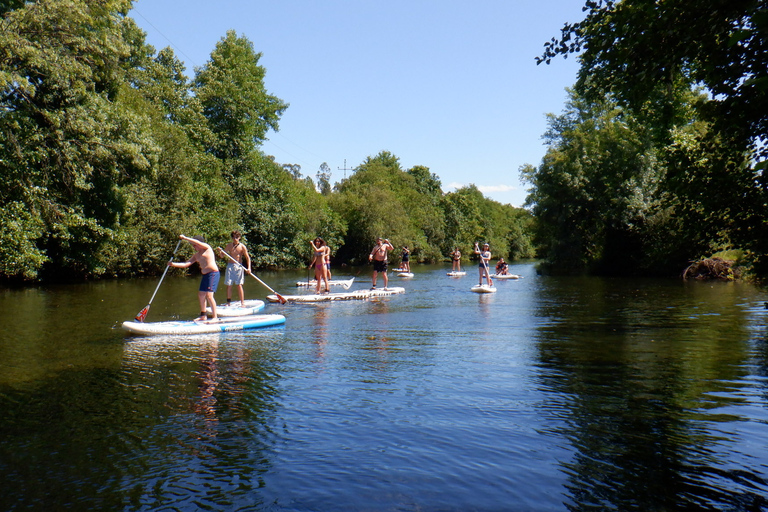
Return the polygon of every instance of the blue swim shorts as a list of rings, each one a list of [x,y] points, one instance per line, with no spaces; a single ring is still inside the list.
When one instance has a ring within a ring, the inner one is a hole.
[[[207,274],[203,274],[201,279],[199,291],[206,292],[215,292],[217,288],[220,278],[220,271],[213,271]]]

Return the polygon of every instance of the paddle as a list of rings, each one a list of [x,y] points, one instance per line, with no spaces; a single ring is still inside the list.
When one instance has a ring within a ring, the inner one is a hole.
[[[226,256],[234,263],[240,267],[247,273],[253,277],[269,290],[276,295],[280,304],[284,304],[288,301],[258,277],[245,268],[245,267],[226,252],[218,246],[217,248],[218,251]]]
[[[156,288],[148,304],[136,315],[135,320],[140,322],[144,322],[150,308],[152,302],[167,272],[170,267],[167,265]],[[171,259],[168,261],[172,261],[180,245],[181,240],[179,240],[174,250]]]

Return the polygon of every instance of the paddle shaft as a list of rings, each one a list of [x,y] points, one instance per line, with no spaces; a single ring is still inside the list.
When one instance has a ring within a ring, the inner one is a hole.
[[[142,317],[142,321],[146,314],[159,289],[159,288],[162,283],[167,272],[170,267],[167,264],[158,284],[147,305],[137,316],[137,318]],[[170,261],[172,261],[181,243],[181,240],[179,240],[174,250]]]
[[[149,302],[150,305],[154,299],[157,292],[158,291],[161,284],[167,272],[170,267],[167,264],[166,267],[156,288]],[[171,258],[170,261],[172,261],[180,245],[181,241],[182,240],[179,240],[174,250]]]

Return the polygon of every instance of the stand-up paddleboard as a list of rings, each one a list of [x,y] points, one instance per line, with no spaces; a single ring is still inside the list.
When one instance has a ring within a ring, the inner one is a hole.
[[[400,272],[396,274],[398,275],[396,276],[406,278],[410,278],[414,277],[414,274],[410,272]]]
[[[447,273],[447,276],[456,277],[467,275],[465,271],[452,271]]]
[[[393,269],[392,272],[407,272],[407,269],[403,268],[395,268],[397,269]]]
[[[265,302],[261,300],[246,300],[244,307],[239,300],[235,301],[228,305],[227,303],[217,305],[217,316],[222,317],[232,317],[253,315],[258,313],[265,308]],[[207,307],[206,312],[209,316],[212,315],[211,307]]]
[[[491,277],[493,279],[520,279],[524,276],[513,274],[492,274]]]
[[[487,284],[483,284],[481,285],[476,285],[471,288],[471,292],[472,291],[476,293],[494,293],[498,290],[493,286],[488,286]]]
[[[290,295],[283,295],[284,299],[289,302],[301,302],[305,303],[333,301],[356,300],[362,300],[374,297],[381,297],[405,293],[405,288],[399,287],[390,287],[386,289],[360,290],[349,292],[314,294]],[[267,295],[267,300],[271,302],[278,302],[277,295]]]
[[[266,315],[255,315],[236,317],[220,318],[203,321],[179,321],[151,322],[145,323],[133,321],[127,321],[122,324],[123,329],[135,334],[150,335],[177,335],[215,333],[268,327],[285,323],[285,316],[277,314],[268,314]]]
[[[331,286],[341,286],[345,289],[349,289],[353,283],[355,278],[353,277],[346,280],[329,280],[328,283]],[[317,281],[313,279],[309,281],[297,281],[296,284],[297,287],[314,287],[317,285]],[[321,286],[324,286],[324,281],[321,281]]]

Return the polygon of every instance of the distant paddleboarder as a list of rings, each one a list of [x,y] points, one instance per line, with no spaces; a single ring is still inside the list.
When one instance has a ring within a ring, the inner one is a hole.
[[[475,243],[475,248],[474,252],[479,255],[480,259],[479,266],[479,285],[482,285],[483,275],[485,275],[489,287],[493,286],[489,271],[489,267],[491,256],[491,254],[488,243],[483,244],[482,252],[479,248],[478,243]]]
[[[390,243],[388,239],[377,238],[375,247],[372,250],[369,256],[369,261],[373,262],[372,289],[376,289],[377,277],[378,273],[382,271],[384,280],[385,290],[386,290],[388,286],[387,266],[388,262],[388,251],[394,250],[394,246]]]

